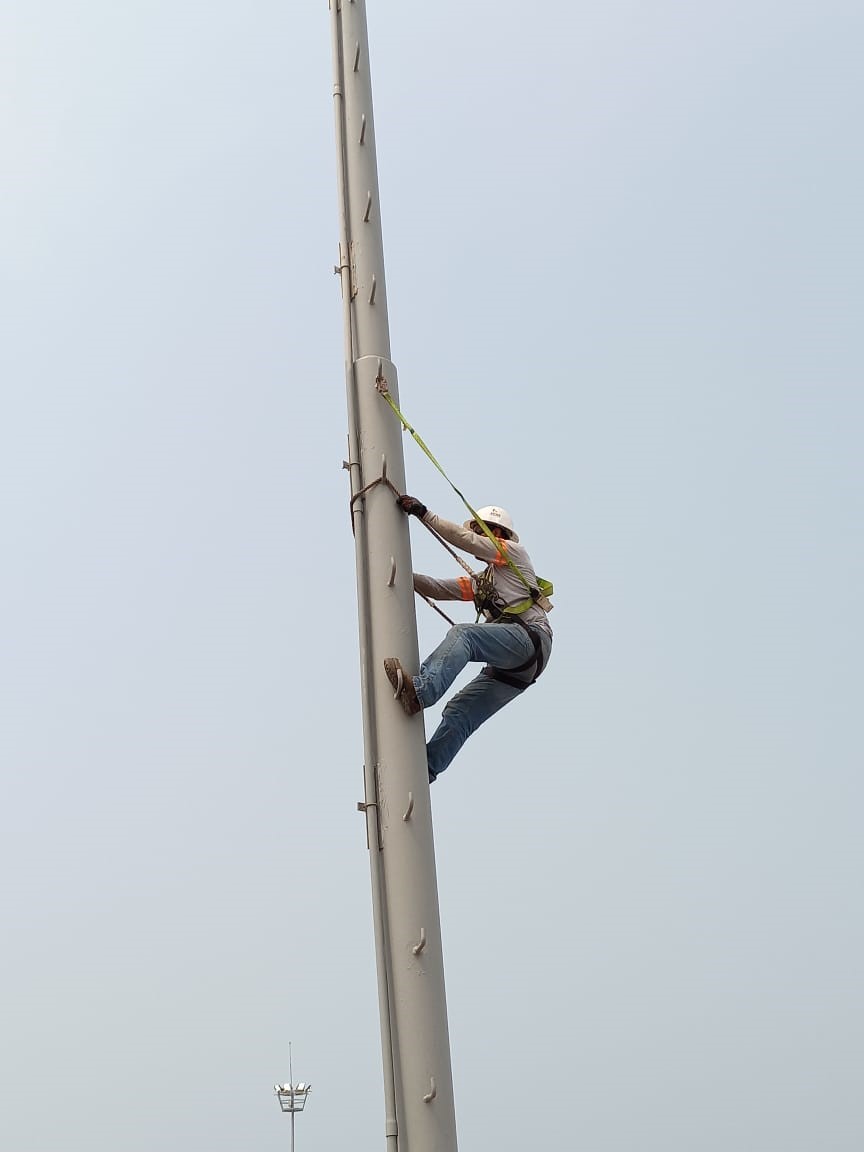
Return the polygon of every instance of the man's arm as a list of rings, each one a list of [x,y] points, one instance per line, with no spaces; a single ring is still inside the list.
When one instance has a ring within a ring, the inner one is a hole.
[[[415,573],[413,579],[415,590],[422,595],[437,600],[454,600],[473,601],[474,592],[471,579],[467,576],[453,579],[439,580],[426,575]]]
[[[424,523],[435,530],[442,538],[452,545],[486,562],[495,561],[501,562],[499,549],[485,535],[479,534],[427,511],[422,518]],[[506,542],[502,540],[500,544],[506,547]]]
[[[447,542],[480,559],[501,564],[506,563],[502,554],[506,551],[506,541],[500,540],[496,544],[484,534],[476,533],[457,524],[446,520],[429,511],[426,505],[414,497],[406,494],[397,498],[397,505],[408,515],[414,515],[435,531]]]

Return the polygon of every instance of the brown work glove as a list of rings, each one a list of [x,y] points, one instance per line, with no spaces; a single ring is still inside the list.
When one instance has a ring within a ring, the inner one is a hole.
[[[397,500],[397,504],[405,514],[416,516],[421,519],[425,516],[428,510],[425,504],[410,495],[402,495]]]

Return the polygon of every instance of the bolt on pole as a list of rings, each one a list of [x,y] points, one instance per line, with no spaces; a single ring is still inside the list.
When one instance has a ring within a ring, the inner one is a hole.
[[[391,486],[405,492],[401,426],[380,394],[386,388],[399,403],[398,377],[391,360],[365,0],[330,0],[340,229],[338,273],[342,290],[349,432],[348,443],[357,582],[364,747],[364,800],[370,861],[384,1079],[386,1152],[456,1152],[457,1145],[434,848],[422,715],[408,718],[396,700],[383,668],[384,657],[395,656],[412,672],[419,666],[408,520],[397,507]]]

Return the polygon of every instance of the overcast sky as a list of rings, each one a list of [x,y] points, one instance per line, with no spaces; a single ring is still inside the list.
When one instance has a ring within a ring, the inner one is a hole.
[[[540,572],[556,582],[555,651],[541,682],[474,737],[432,794],[460,1149],[596,1152],[859,1152],[864,1145],[864,984],[862,718],[864,179],[861,133],[864,10],[858,0],[465,4],[368,0],[392,348],[404,410],[472,502],[507,506]],[[354,560],[344,459],[346,433],[328,12],[324,0],[4,0],[0,5],[0,505],[2,516],[0,895],[0,1147],[6,1152],[256,1152],[288,1148],[289,1132],[271,1090],[289,1071],[314,1086],[297,1131],[297,1152],[384,1147],[384,1114],[363,792]],[[410,489],[444,516],[462,518],[457,499],[409,439],[405,446]],[[414,535],[415,566],[447,577],[460,572],[423,532]],[[420,649],[439,641],[443,621],[419,604]]]

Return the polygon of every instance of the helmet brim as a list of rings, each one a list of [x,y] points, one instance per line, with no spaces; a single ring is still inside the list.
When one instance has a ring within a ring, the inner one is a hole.
[[[508,539],[515,543],[519,543],[519,536],[513,529],[504,529],[510,533]],[[473,519],[463,522],[463,527],[469,531],[473,531],[471,526],[475,521]],[[495,525],[499,527],[504,527],[499,525]]]

